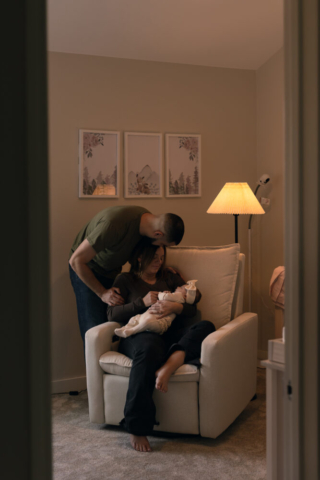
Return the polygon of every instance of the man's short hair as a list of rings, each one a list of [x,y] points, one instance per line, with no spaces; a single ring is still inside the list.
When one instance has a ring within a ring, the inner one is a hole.
[[[166,237],[167,242],[170,243],[174,242],[177,246],[181,241],[184,234],[184,223],[181,217],[177,215],[170,213],[166,213],[164,220],[164,233]]]

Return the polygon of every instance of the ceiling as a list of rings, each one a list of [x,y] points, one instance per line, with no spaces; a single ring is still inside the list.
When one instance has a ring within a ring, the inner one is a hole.
[[[50,51],[175,63],[256,70],[283,46],[283,0],[48,0],[48,47]]]

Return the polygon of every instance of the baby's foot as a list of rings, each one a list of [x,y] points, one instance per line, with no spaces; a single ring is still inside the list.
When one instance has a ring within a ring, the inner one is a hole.
[[[138,451],[143,452],[151,452],[152,450],[150,446],[149,442],[146,436],[138,436],[131,434],[130,435],[130,442],[133,448]]]
[[[171,374],[171,373],[168,368],[165,367],[165,365],[160,368],[160,369],[156,371],[156,381],[155,388],[159,390],[160,392],[165,393],[168,391],[168,384]]]

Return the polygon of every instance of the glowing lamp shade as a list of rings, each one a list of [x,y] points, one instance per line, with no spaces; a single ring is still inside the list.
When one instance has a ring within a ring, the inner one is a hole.
[[[264,214],[265,212],[254,194],[247,183],[226,183],[213,202],[207,211],[207,213],[214,214],[233,214],[235,217],[235,243],[238,243],[238,228],[237,219],[239,214]]]

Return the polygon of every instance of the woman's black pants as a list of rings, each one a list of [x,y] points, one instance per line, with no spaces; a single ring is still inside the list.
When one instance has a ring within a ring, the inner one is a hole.
[[[208,321],[201,321],[191,326],[175,331],[169,329],[163,336],[152,332],[142,332],[120,340],[119,352],[124,354],[133,360],[129,381],[129,384],[124,412],[124,418],[121,423],[129,433],[142,436],[150,435],[156,422],[156,411],[152,396],[155,385],[155,373],[165,362],[174,351],[180,350],[185,351],[186,355],[184,363],[189,363],[200,358],[202,341],[211,333],[215,331],[214,325]]]

